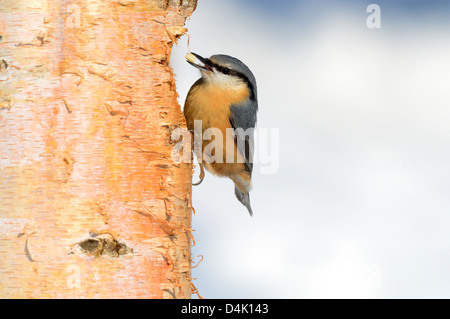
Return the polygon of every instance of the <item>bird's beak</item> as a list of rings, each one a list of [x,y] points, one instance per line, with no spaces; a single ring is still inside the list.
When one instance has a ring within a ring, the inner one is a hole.
[[[211,64],[212,63],[208,60],[210,59],[206,59],[197,54],[192,52],[193,53],[189,53],[186,55],[186,59],[188,63],[202,71],[209,71],[209,72],[213,71]],[[197,61],[201,63],[196,63]]]

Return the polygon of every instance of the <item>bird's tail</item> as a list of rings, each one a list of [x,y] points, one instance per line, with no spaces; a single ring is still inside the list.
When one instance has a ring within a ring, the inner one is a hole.
[[[237,186],[235,184],[235,194],[238,200],[245,206],[246,206],[249,212],[250,216],[254,215],[250,204],[249,192],[245,193],[241,192]]]

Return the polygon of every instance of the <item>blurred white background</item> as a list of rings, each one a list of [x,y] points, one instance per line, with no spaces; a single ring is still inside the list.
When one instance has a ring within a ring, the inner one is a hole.
[[[210,298],[450,298],[450,1],[247,1],[199,0],[198,7],[186,25],[191,36],[190,50],[201,55],[227,54],[237,57],[249,66],[257,79],[259,105],[258,128],[279,129],[279,167],[275,174],[261,174],[264,163],[255,163],[251,198],[254,215],[252,219],[235,197],[233,182],[207,174],[202,184],[193,188],[193,205],[196,211],[193,222],[196,245],[193,249],[193,256],[203,255],[204,259],[193,271],[194,283],[203,297]],[[171,64],[176,74],[181,107],[190,87],[201,75],[183,59],[187,51],[187,37],[183,37],[173,51]],[[368,29],[366,8],[371,3],[378,3],[381,9],[381,29]]]

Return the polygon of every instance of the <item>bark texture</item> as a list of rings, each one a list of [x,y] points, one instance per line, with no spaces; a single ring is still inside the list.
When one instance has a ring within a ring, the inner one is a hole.
[[[176,98],[175,83],[169,61],[172,46],[175,40],[185,32],[184,21],[196,8],[196,0],[78,0],[2,0],[0,4],[0,298],[189,298],[191,294],[190,259],[191,191],[191,164],[175,164],[171,157],[173,143],[170,139],[172,129],[185,126],[185,120]]]

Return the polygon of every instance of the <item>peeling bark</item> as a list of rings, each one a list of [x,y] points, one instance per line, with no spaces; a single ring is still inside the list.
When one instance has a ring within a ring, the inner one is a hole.
[[[191,294],[190,260],[191,220],[191,164],[177,164],[172,161],[171,129],[185,126],[185,121],[176,97],[174,77],[169,62],[172,45],[185,31],[184,21],[195,10],[196,0],[168,1],[148,0],[85,0],[75,1],[53,0],[2,0],[0,7],[0,298],[189,298]]]

